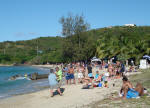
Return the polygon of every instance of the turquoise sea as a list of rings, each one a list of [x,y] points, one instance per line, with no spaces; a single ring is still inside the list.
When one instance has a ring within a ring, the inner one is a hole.
[[[48,80],[46,79],[39,80],[35,81],[28,79],[23,76],[26,74],[30,74],[36,72],[38,72],[38,74],[42,74],[49,73],[49,69],[44,68],[40,68],[27,66],[4,66],[0,67],[0,99],[3,98],[13,96],[15,95],[27,93],[41,90],[42,89],[46,86],[48,86]],[[15,80],[10,80],[9,78],[14,75],[18,75],[22,76]]]

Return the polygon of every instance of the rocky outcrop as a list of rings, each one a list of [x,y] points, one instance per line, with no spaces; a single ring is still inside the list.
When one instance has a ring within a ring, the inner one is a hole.
[[[30,75],[23,76],[24,78],[28,78],[32,80],[35,80],[48,78],[48,75],[50,74],[44,74],[32,73],[33,74],[28,74]],[[13,80],[15,80],[19,78],[20,77],[23,77],[21,75],[15,75],[13,76],[12,76],[8,79]]]
[[[36,80],[41,79],[48,78],[48,74],[43,74],[39,75],[38,73],[35,73],[31,74],[31,80]]]

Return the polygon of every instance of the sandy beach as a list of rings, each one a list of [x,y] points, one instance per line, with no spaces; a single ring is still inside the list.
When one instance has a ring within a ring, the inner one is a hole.
[[[91,89],[82,89],[83,84],[62,85],[64,86],[60,87],[64,89],[63,96],[59,96],[58,94],[53,97],[50,97],[50,93],[49,89],[42,90],[37,92],[20,95],[15,96],[3,99],[0,99],[0,108],[43,108],[66,108],[87,108],[87,107],[91,108],[90,104],[91,105],[92,105],[105,99],[107,99],[115,93],[116,94],[118,94],[122,84],[122,80],[121,78],[119,79],[111,79],[108,83],[108,88],[104,87],[98,87]],[[127,76],[141,74],[141,72],[134,72],[130,73],[130,72],[126,74]],[[106,70],[101,70],[100,72],[101,74],[106,72]],[[98,69],[94,68],[93,70],[93,74]],[[41,65],[40,67],[46,67]],[[47,66],[49,68],[50,68],[48,64]],[[115,84],[115,86],[112,85]]]
[[[65,85],[60,88],[64,88],[63,96],[56,95],[52,98],[51,96],[50,98],[50,93],[49,89],[47,89],[40,91],[37,92],[20,95],[15,96],[0,100],[0,108],[39,108],[43,108],[41,107],[47,108],[51,107],[52,108],[77,108],[82,107],[86,105],[88,105],[97,101],[99,101],[109,97],[111,94],[112,93],[118,93],[120,89],[122,84],[122,80],[120,79],[113,79],[108,82],[108,88],[104,87],[100,88],[101,87],[97,87],[92,89],[82,89],[83,84],[69,85]],[[55,66],[51,65],[33,65],[37,67],[48,68],[54,68],[56,65]],[[127,76],[131,74],[140,74],[140,72],[135,72],[137,73],[128,73]],[[100,70],[100,72],[101,74],[106,72],[106,70]],[[97,69],[95,67],[93,70],[93,73],[94,75]],[[115,86],[112,85],[115,84]]]
[[[64,95],[62,96],[57,95],[52,98],[50,96],[49,89],[44,90],[37,92],[28,94],[20,95],[12,97],[6,99],[0,100],[0,108],[37,108],[43,108],[41,107],[47,108],[51,107],[52,108],[74,108],[83,106],[91,103],[95,101],[101,100],[108,97],[110,93],[118,92],[118,91],[120,88],[121,84],[121,80],[119,79],[114,79],[116,80],[112,80],[109,84],[109,88],[104,88],[106,87],[101,88],[87,89],[81,89],[82,87],[82,85],[74,85],[62,86],[62,88],[65,88],[64,93]],[[112,83],[115,83],[115,87],[112,86]]]
[[[30,65],[34,67],[45,68],[52,68],[53,69],[57,67],[61,68],[61,65],[57,65],[53,64],[54,65],[47,64],[43,65]]]
[[[13,66],[13,64],[0,64],[0,66]]]
[[[38,67],[49,68],[53,68],[57,66],[58,65],[30,65],[34,67]]]
[[[108,97],[111,93],[118,92],[121,86],[121,79],[115,79],[110,81],[109,80],[108,86],[110,87],[106,88],[104,87],[100,88],[98,87],[91,89],[82,89],[83,84],[69,85],[65,85],[60,88],[65,88],[63,95],[64,96],[61,96],[57,95],[52,98],[51,99],[49,89],[47,89],[40,91],[32,93],[25,94],[11,97],[5,99],[1,99],[0,102],[0,108],[36,108],[40,108],[44,106],[44,108],[50,108],[48,107],[55,108],[72,108],[81,107],[89,104],[93,102],[101,100]],[[50,68],[50,65],[46,65],[47,68]],[[37,67],[46,67],[42,65],[40,66]],[[95,69],[92,71],[94,72],[97,70]],[[113,88],[113,83],[115,83],[115,85]],[[106,71],[101,71],[101,73],[102,73]]]

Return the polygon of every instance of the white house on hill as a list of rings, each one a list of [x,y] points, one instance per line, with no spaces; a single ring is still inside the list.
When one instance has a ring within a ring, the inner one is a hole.
[[[123,26],[131,26],[132,27],[137,25],[135,24],[126,24]]]

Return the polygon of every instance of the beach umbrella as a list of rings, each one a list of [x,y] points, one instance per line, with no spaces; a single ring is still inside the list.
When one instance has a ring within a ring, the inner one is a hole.
[[[150,56],[146,55],[144,55],[143,58],[146,59],[150,60]]]
[[[93,57],[91,60],[91,62],[96,62],[101,61],[99,58]]]

